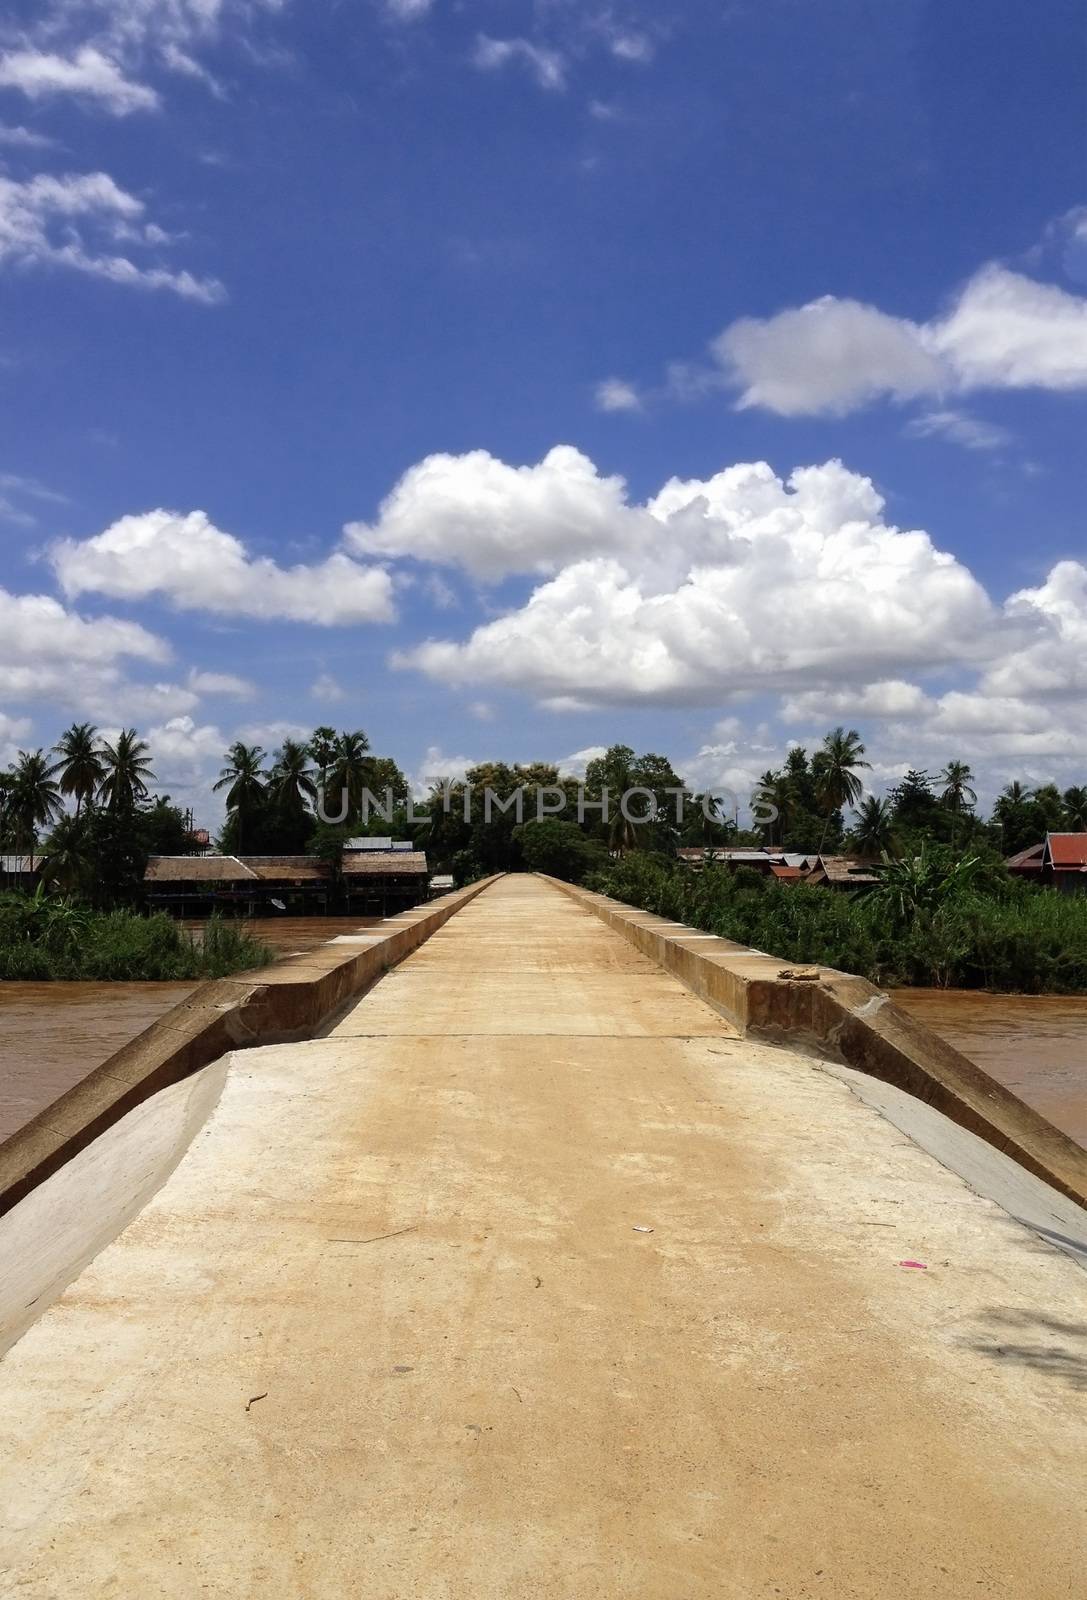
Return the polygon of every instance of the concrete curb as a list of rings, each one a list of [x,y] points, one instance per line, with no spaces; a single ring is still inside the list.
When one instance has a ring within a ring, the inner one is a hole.
[[[0,1216],[6,1212],[100,1134],[158,1091],[187,1077],[234,1049],[312,1038],[326,1020],[425,941],[457,911],[495,880],[491,877],[395,916],[342,942],[336,941],[241,977],[207,982],[122,1048],[0,1146]]]
[[[1087,1152],[966,1057],[901,1010],[869,981],[824,967],[797,966],[550,877],[548,881],[586,907],[725,1016],[743,1033],[802,1047],[903,1089],[1008,1155],[1082,1206],[1087,1203]]]

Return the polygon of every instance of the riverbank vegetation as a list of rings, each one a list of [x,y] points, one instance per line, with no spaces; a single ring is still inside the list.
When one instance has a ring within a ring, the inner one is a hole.
[[[32,896],[18,893],[0,894],[0,980],[147,981],[206,980],[265,965],[274,959],[273,951],[246,933],[244,925],[211,918],[198,938],[166,915],[143,916],[124,910],[101,912],[68,899],[39,893]]]
[[[880,885],[864,893],[837,892],[807,885],[770,883],[749,870],[709,865],[694,873],[648,853],[633,853],[588,877],[587,885],[624,902],[797,963],[818,963],[863,976],[881,986],[934,986],[1024,993],[1087,994],[1087,896],[1060,895],[1012,880],[996,859],[963,873],[949,853],[936,850],[901,872],[896,862],[879,869]]]
[[[451,872],[459,885],[498,871],[539,870],[573,881],[589,881],[608,893],[795,961],[821,961],[890,984],[938,984],[1038,992],[1087,992],[1087,894],[1062,896],[1011,877],[1003,860],[1054,832],[1087,830],[1087,787],[1007,783],[986,818],[978,808],[973,775],[966,762],[953,760],[937,775],[913,767],[883,795],[865,792],[866,750],[856,730],[835,728],[811,751],[798,745],[757,783],[750,825],[741,829],[738,810],[686,785],[667,757],[616,744],[589,760],[580,780],[547,763],[481,762],[460,778],[434,780],[424,801],[410,800],[408,780],[392,760],[373,754],[365,733],[320,727],[306,740],[286,739],[275,755],[238,740],[227,749],[216,787],[227,813],[216,843],[224,854],[312,854],[337,866],[345,839],[355,834],[391,834],[426,851],[430,872]],[[150,749],[133,728],[107,740],[85,723],[68,728],[51,751],[25,751],[0,779],[0,850],[36,854],[42,896],[70,907],[64,916],[98,916],[93,935],[104,953],[87,958],[136,976],[203,976],[252,964],[253,952],[222,943],[216,956],[187,949],[174,924],[160,918],[108,916],[143,910],[143,874],[148,856],[197,853],[211,841],[167,795],[154,795]],[[676,848],[758,845],[808,856],[850,854],[874,865],[877,884],[843,890],[789,883],[713,865],[679,864]],[[50,936],[6,941],[8,964],[37,961],[69,971],[76,958]],[[363,814],[366,791],[392,803],[386,814]],[[324,797],[329,823],[317,817],[320,794]],[[618,797],[635,791],[630,805],[620,810]]]

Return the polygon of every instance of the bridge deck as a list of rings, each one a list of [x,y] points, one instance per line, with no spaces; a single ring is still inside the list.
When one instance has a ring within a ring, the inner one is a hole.
[[[1083,1504],[1085,1279],[1077,1267],[973,1191],[807,1058],[735,1038],[724,1021],[571,900],[536,879],[508,878],[491,887],[365,997],[325,1040],[234,1056],[217,1109],[168,1183],[0,1364],[0,1427],[9,1593],[27,1596],[313,1597],[700,1600],[1002,1596],[1041,1600],[1078,1591],[1086,1523]]]

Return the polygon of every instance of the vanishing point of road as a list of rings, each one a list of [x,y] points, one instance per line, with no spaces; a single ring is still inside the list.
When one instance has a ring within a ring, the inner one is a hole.
[[[776,1597],[1054,1600],[1083,1591],[1087,1280],[1075,1263],[979,1194],[803,1053],[738,1038],[723,1018],[553,885],[518,875],[490,885],[315,1042],[240,1051],[220,1068],[221,1097],[173,1175],[126,1230],[109,1243],[0,1364],[5,1593],[22,1597],[349,1597],[360,1600],[753,1600]],[[105,1155],[92,1182],[116,1182]]]

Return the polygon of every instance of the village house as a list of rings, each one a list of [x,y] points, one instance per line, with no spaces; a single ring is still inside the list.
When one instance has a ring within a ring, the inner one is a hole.
[[[341,868],[343,892],[349,911],[372,915],[407,909],[418,904],[426,898],[428,890],[428,867],[425,853],[414,848],[412,842],[379,837],[369,838],[351,838],[344,844]]]
[[[21,890],[33,893],[38,883],[44,858],[39,855],[27,854],[0,854],[0,890]]]
[[[860,858],[747,847],[681,847],[676,850],[677,859],[690,870],[697,871],[709,864],[722,864],[733,870],[747,868],[775,881],[789,883],[805,882],[837,889],[851,889],[874,885],[878,880],[871,862]]]
[[[151,856],[144,876],[149,906],[154,910],[166,910],[178,916],[201,917],[216,911],[256,916],[352,914],[381,915],[418,904],[427,894],[427,865],[425,853],[415,850],[410,842],[387,839],[352,839],[344,847],[340,874],[328,863],[309,855],[237,855]]]
[[[1063,893],[1078,893],[1087,891],[1087,832],[1048,832],[1045,840],[1007,859],[1006,864],[1009,871],[1022,878],[1054,888]]]

